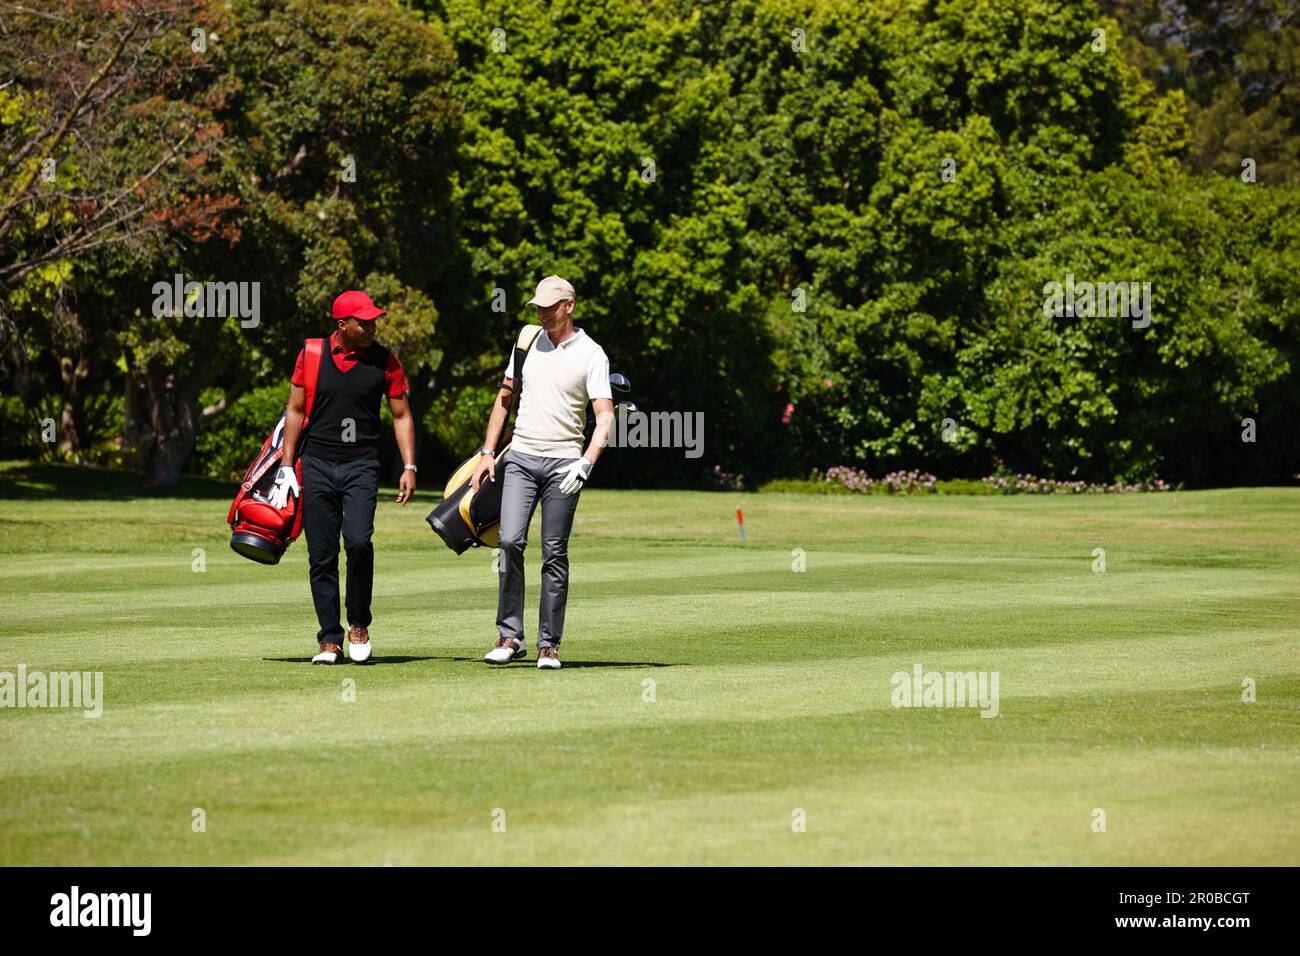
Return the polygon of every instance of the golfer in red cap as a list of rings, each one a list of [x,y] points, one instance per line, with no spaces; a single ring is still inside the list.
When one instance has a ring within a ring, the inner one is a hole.
[[[311,591],[320,628],[318,634],[319,651],[312,664],[339,664],[343,659],[338,564],[340,534],[347,557],[346,610],[351,660],[365,662],[373,651],[369,633],[373,576],[373,524],[380,474],[378,454],[381,397],[388,396],[397,445],[404,463],[397,500],[404,506],[415,490],[415,432],[407,395],[408,387],[397,355],[375,342],[376,320],[384,314],[363,291],[346,291],[333,301],[333,315],[337,328],[321,348],[333,361],[321,360],[309,431],[299,449],[306,404],[304,353],[300,351],[292,378],[283,439],[283,465],[276,479],[276,502],[282,507],[290,493],[302,495],[303,525],[308,544]],[[302,489],[298,487],[293,464],[297,457],[302,464]]]

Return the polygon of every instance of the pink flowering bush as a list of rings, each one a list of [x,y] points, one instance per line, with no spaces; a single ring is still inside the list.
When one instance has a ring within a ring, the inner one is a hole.
[[[979,482],[961,479],[944,481],[927,472],[897,470],[875,479],[864,470],[848,466],[834,466],[824,472],[814,473],[813,480],[803,489],[797,488],[798,482],[774,482],[770,490],[817,490],[818,485],[829,491],[870,494],[914,495],[920,494],[1106,494],[1173,491],[1174,487],[1159,479],[1149,481],[1100,483],[1042,478],[1027,474],[987,476]]]
[[[930,493],[935,490],[937,479],[933,474],[917,471],[893,471],[878,479],[874,479],[865,471],[846,466],[834,466],[820,476],[820,480],[839,484],[851,491],[870,494],[919,494]]]
[[[870,493],[875,482],[866,472],[846,466],[836,466],[827,470],[820,478],[827,482],[838,483],[852,491]]]
[[[1065,481],[1043,478],[1025,474],[1012,475],[997,475],[985,477],[982,481],[998,494],[1087,494],[1153,492],[1172,491],[1172,487],[1160,479],[1143,482],[1090,483],[1083,481]]]

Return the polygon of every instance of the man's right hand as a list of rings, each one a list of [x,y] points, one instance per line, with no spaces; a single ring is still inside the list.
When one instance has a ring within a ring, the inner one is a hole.
[[[471,491],[477,492],[485,474],[489,479],[495,482],[495,464],[494,457],[487,454],[481,455],[471,480]]]
[[[301,493],[295,469],[291,467],[282,466],[279,470],[269,496],[271,505],[278,509],[282,509],[286,506],[290,495],[300,497]]]

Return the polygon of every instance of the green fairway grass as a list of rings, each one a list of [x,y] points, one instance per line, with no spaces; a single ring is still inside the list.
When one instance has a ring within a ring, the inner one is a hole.
[[[908,498],[586,490],[577,514],[562,671],[535,669],[538,541],[529,546],[529,661],[493,669],[480,660],[495,639],[496,580],[490,551],[453,555],[422,520],[434,501],[425,489],[405,510],[383,489],[375,527],[374,663],[312,668],[316,629],[301,539],[277,567],[260,567],[228,550],[229,485],[189,481],[178,498],[139,498],[113,473],[10,465],[0,471],[0,671],[103,671],[106,697],[98,720],[74,710],[0,708],[0,864],[1300,864],[1300,488],[1105,496]],[[999,673],[999,716],[984,720],[975,708],[894,708],[891,674],[924,670]],[[739,539],[735,508],[744,508],[748,541]],[[1093,573],[1095,548],[1105,549],[1105,573]],[[1253,679],[1257,701],[1242,701],[1244,679]]]

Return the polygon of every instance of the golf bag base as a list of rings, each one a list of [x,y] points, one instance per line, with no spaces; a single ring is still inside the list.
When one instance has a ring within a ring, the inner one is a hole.
[[[460,555],[470,548],[483,546],[494,548],[499,545],[499,528],[504,459],[509,447],[508,443],[496,455],[496,481],[484,479],[477,492],[471,490],[470,482],[479,461],[479,455],[472,456],[460,465],[450,478],[444,491],[444,499],[425,518],[431,527],[456,554]]]
[[[284,544],[269,536],[250,531],[232,533],[230,544],[233,550],[245,557],[262,564],[277,564],[285,551]]]
[[[229,512],[228,523],[233,531],[229,546],[237,553],[261,564],[277,564],[291,542],[297,538],[301,530],[303,510],[300,496],[289,495],[284,508],[275,508],[270,499],[283,454],[282,446],[284,422],[282,417],[279,423],[248,470]],[[295,469],[301,488],[301,464],[295,462]]]

